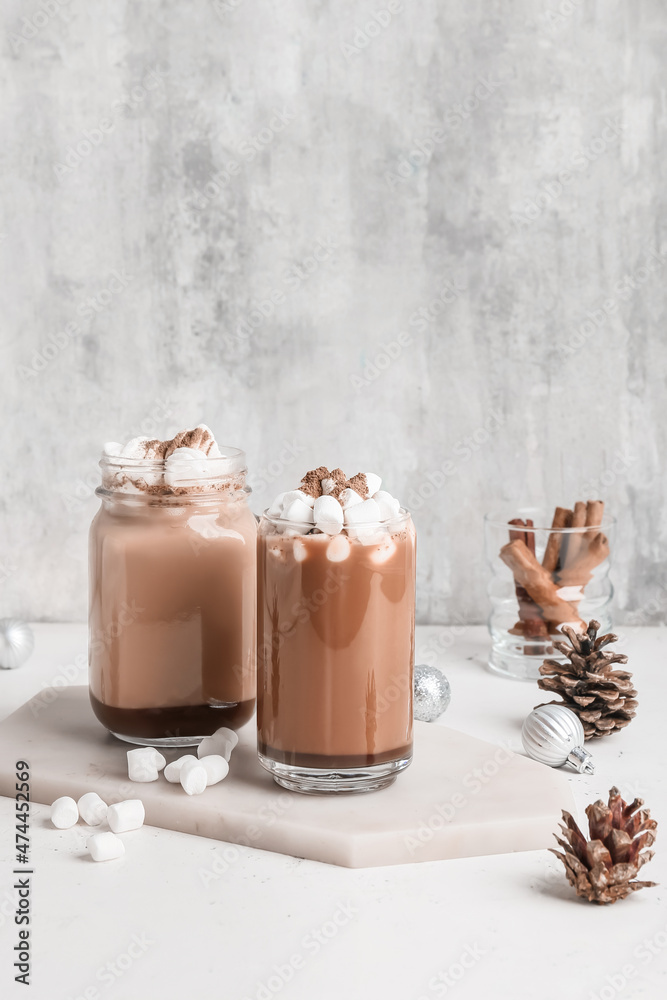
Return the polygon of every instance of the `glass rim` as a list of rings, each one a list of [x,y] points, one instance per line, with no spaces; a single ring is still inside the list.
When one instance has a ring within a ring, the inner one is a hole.
[[[596,531],[600,531],[614,527],[617,522],[616,517],[605,511],[600,524],[586,526],[586,525],[571,527],[554,527],[550,524],[544,523],[538,523],[531,526],[514,525],[510,523],[511,517],[502,515],[497,510],[484,514],[484,521],[486,525],[495,527],[535,533],[540,532],[546,532],[558,534],[579,534]],[[532,507],[513,508],[513,517],[524,519],[530,518],[535,521],[539,517],[545,516],[548,512],[548,508]],[[550,508],[553,516],[554,508]]]
[[[179,462],[187,463],[203,462],[212,470],[223,464],[227,464],[231,472],[247,472],[245,451],[231,446],[218,445],[222,455],[213,457],[207,456],[204,452],[200,453],[201,457],[179,456]],[[98,464],[102,468],[110,467],[114,468],[145,469],[149,471],[162,471],[166,466],[167,458],[136,458],[103,454]]]
[[[397,522],[405,523],[411,516],[409,511],[405,508],[401,507],[398,514],[384,521],[366,522],[359,524],[347,525],[343,524],[341,531],[336,534],[341,534],[346,531],[350,530],[360,531],[384,528]],[[262,517],[271,523],[283,525],[286,527],[300,527],[307,526],[309,530],[317,528],[314,523],[290,520],[280,517],[280,515],[270,515],[267,508],[262,513]],[[318,532],[323,535],[327,535],[327,532]],[[328,535],[331,539],[337,535]]]
[[[176,506],[184,506],[201,501],[218,501],[226,504],[238,502],[242,500],[247,501],[252,492],[249,486],[244,486],[231,493],[206,485],[219,480],[199,479],[195,485],[202,487],[198,490],[192,490],[190,485],[173,487],[165,486],[164,490],[153,492],[141,490],[137,492],[127,490],[122,487],[115,488],[100,484],[93,493],[102,500],[110,500],[142,504],[170,503]]]

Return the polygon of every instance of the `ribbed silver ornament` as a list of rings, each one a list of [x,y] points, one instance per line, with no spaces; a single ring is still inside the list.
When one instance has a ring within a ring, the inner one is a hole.
[[[30,656],[34,647],[34,636],[31,627],[25,622],[18,619],[0,619],[0,668],[7,669],[13,669],[22,665]]]
[[[584,739],[583,725],[577,715],[565,706],[557,704],[550,704],[535,708],[525,720],[522,730],[522,740],[525,751],[532,758],[551,767],[559,767],[567,762],[581,773],[594,773],[593,756],[583,747]]]

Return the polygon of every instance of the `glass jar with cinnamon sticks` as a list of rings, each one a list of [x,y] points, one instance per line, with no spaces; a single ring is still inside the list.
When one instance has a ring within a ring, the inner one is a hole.
[[[535,508],[512,509],[488,514],[485,519],[486,557],[492,572],[488,588],[492,606],[489,624],[492,640],[489,666],[494,672],[520,679],[539,678],[539,667],[545,658],[560,658],[553,644],[564,624],[577,628],[591,618],[598,619],[604,632],[611,628],[610,608],[613,589],[609,575],[615,523],[600,500],[576,501],[572,508],[558,507],[552,512]]]

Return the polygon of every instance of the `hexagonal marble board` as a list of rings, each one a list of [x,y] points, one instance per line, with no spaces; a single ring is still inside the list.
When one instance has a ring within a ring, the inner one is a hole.
[[[551,846],[562,808],[573,811],[573,798],[564,775],[524,757],[444,727],[416,722],[414,763],[388,788],[374,793],[332,796],[306,796],[280,789],[256,761],[254,722],[250,722],[239,732],[240,742],[233,754],[227,779],[198,796],[187,797],[179,785],[169,784],[161,774],[157,782],[139,784],[127,780],[126,745],[107,734],[92,714],[86,687],[61,688],[56,699],[47,705],[39,695],[0,724],[0,793],[14,797],[14,763],[22,758],[30,763],[32,800],[49,804],[61,794],[78,798],[86,791],[96,790],[107,803],[138,797],[143,800],[149,825],[351,868],[399,864],[540,849]],[[193,750],[167,753],[168,760]]]

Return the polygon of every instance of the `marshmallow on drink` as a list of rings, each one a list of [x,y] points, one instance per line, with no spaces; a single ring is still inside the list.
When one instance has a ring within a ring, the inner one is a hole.
[[[397,516],[400,510],[400,502],[390,494],[388,492],[379,490],[375,493],[372,498],[378,506],[381,521],[389,520]]]
[[[299,497],[297,497],[284,504],[282,518],[289,521],[302,523],[305,525],[314,523],[314,515],[312,507]]]
[[[342,562],[349,556],[350,550],[350,543],[345,535],[339,535],[334,537],[327,547],[327,559],[332,562]]]
[[[164,479],[167,485],[174,487],[185,486],[197,481],[211,476],[207,462],[207,456],[197,448],[181,447],[174,450],[165,461]]]
[[[363,474],[365,478],[369,496],[372,497],[375,493],[379,491],[382,483],[381,477],[373,473],[367,473],[369,472]]]
[[[375,500],[368,499],[359,504],[349,507],[345,512],[345,522],[346,526],[354,526],[378,522],[381,520],[379,506]]]
[[[283,508],[283,503],[286,493],[280,493],[275,498],[267,511],[269,516],[278,517],[282,514]]]
[[[125,851],[125,844],[112,832],[103,832],[93,835],[88,841],[87,846],[92,859],[97,862],[112,860],[116,859],[124,855]]]
[[[312,508],[314,504],[314,498],[303,491],[299,489],[295,490],[289,491],[282,495],[283,510],[286,510],[294,501],[299,500],[307,506]]]
[[[339,502],[344,512],[349,507],[363,502],[363,498],[354,490],[350,488],[346,488],[339,494]]]
[[[364,525],[384,525],[395,519],[400,511],[400,502],[385,490],[380,489],[383,480],[374,473],[359,473],[348,480],[340,467],[330,472],[323,465],[304,475],[300,488],[279,494],[268,509],[269,516],[277,519],[273,532],[284,537],[292,537],[301,534],[325,534],[334,537],[343,533],[367,546],[377,543],[385,529],[364,529]],[[294,541],[293,556],[296,562],[304,562],[309,554],[305,544]],[[329,557],[332,561],[343,560],[346,555],[345,546],[332,547]],[[282,551],[276,550],[273,554],[284,559]]]
[[[323,495],[315,499],[313,511],[315,526],[321,531],[329,535],[336,535],[342,530],[344,522],[343,508],[337,499],[329,495]]]
[[[120,456],[136,460],[143,460],[149,457],[147,446],[150,440],[147,436],[140,436],[130,440],[123,446],[121,446]],[[111,443],[105,447],[111,447],[114,443]]]
[[[51,824],[58,829],[67,829],[72,827],[78,822],[79,812],[77,804],[75,800],[68,796],[63,796],[58,798],[52,803],[50,813]]]
[[[349,537],[357,538],[363,545],[375,544],[382,536],[383,529],[378,529],[377,522],[381,521],[379,505],[372,498],[345,510],[345,521]],[[365,529],[364,525],[374,525]]]
[[[376,546],[371,551],[369,557],[374,564],[380,565],[387,561],[396,551],[396,546],[391,537],[387,535],[382,538]]]
[[[303,562],[307,557],[308,551],[304,542],[296,538],[293,545],[293,555],[296,562]]]
[[[237,733],[229,728],[222,727],[216,731],[213,735],[204,738],[200,743],[197,752],[198,757],[200,758],[210,755],[221,755],[228,763],[232,752],[237,745],[239,740]]]

